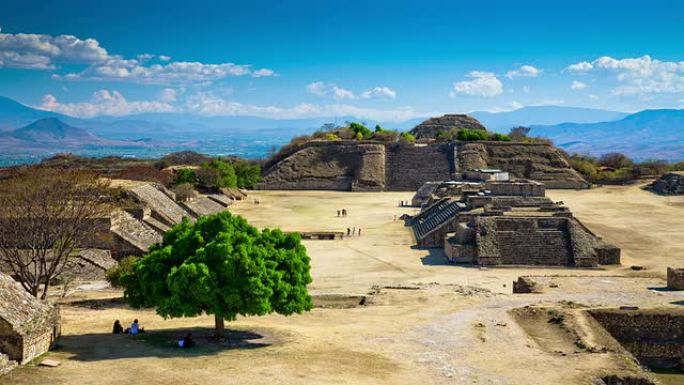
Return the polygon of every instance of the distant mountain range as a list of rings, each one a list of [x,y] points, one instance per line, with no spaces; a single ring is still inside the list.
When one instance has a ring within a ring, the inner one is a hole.
[[[558,106],[530,106],[510,111],[494,113],[490,112],[474,112],[469,114],[477,119],[484,125],[492,130],[500,132],[507,132],[510,128],[518,126],[545,125],[554,125],[567,122],[580,123],[592,123],[618,120],[627,116],[627,113],[586,108]]]
[[[400,122],[387,123],[353,117],[330,117],[282,120],[245,116],[211,117],[182,113],[151,113],[120,117],[107,116],[90,119],[81,119],[28,107],[8,98],[0,97],[0,164],[34,161],[57,152],[73,152],[96,156],[108,155],[159,156],[167,152],[187,149],[214,154],[235,154],[243,156],[263,156],[274,146],[282,145],[294,136],[312,132],[326,123],[342,124],[347,121],[360,121],[371,127],[378,123],[387,128],[409,130],[426,119],[422,117]],[[533,128],[530,135],[548,137],[566,151],[598,155],[608,152],[619,151],[637,159],[659,158],[678,161],[684,159],[684,110],[647,110],[633,114],[595,109],[555,106],[536,106],[500,113],[476,112],[470,113],[492,131],[506,132],[512,127],[523,125]]]
[[[565,123],[554,125],[532,125],[531,135],[552,138],[555,144],[569,152],[586,153],[597,155],[609,152],[621,152],[637,159],[661,159],[675,161],[684,160],[684,110],[662,109],[660,110],[647,110],[629,115],[620,120],[592,123]]]

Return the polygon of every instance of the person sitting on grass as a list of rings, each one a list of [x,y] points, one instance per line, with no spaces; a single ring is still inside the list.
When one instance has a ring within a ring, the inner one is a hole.
[[[113,328],[112,333],[115,334],[122,334],[124,330],[119,320],[116,320],[113,325]]]
[[[188,334],[182,339],[178,340],[178,346],[181,348],[191,348],[195,346],[195,343],[190,332],[188,332]]]
[[[139,325],[138,319],[135,319],[131,325],[131,327],[130,327],[125,330],[125,334],[136,334],[143,333],[145,332],[144,328],[140,328]]]

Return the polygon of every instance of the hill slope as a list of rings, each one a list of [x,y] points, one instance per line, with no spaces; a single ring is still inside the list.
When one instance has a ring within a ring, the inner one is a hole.
[[[101,143],[103,140],[83,129],[71,126],[63,122],[57,118],[45,118],[36,121],[26,126],[11,132],[10,135],[17,139],[30,142],[44,143],[58,143],[80,145]]]
[[[684,159],[684,110],[662,109],[664,110],[647,110],[630,115],[618,121],[591,123],[569,123],[547,126],[532,126],[531,135],[542,136],[552,139],[556,145],[570,152],[587,153],[597,155],[609,152],[622,152],[637,159],[663,159],[680,161]]]
[[[543,125],[555,125],[568,122],[579,123],[590,123],[619,120],[628,115],[627,113],[587,108],[556,106],[530,106],[511,111],[495,113],[487,112],[474,112],[470,114],[490,129],[501,132],[507,132],[510,128],[518,126]]]

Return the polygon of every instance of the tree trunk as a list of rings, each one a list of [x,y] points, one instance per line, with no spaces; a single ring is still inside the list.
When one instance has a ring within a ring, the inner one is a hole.
[[[225,337],[225,325],[224,320],[221,316],[215,315],[215,332],[214,334],[215,338],[220,339],[224,339]]]

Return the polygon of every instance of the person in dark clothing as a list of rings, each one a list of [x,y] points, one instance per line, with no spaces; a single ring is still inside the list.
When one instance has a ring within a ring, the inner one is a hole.
[[[184,337],[183,342],[183,348],[191,348],[195,346],[195,343],[190,332],[188,332],[188,334]]]
[[[113,325],[113,328],[112,333],[115,334],[122,334],[124,330],[119,320],[116,320]]]

